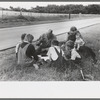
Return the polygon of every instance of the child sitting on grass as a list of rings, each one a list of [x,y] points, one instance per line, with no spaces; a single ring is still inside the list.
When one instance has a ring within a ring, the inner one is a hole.
[[[20,44],[24,42],[24,39],[26,35],[26,33],[25,33],[21,35],[21,41],[16,45],[15,50],[16,54],[16,58],[18,58],[18,49],[19,51]]]
[[[79,50],[81,46],[84,46],[85,42],[84,41],[80,36],[79,34],[76,34],[76,38],[75,42],[76,50]]]
[[[64,49],[64,53],[67,59],[69,60],[73,60],[73,61],[77,59],[78,57],[80,60],[81,57],[77,51],[74,45],[74,42],[70,40],[69,40],[65,43],[64,47],[63,51]]]
[[[57,40],[53,40],[51,43],[51,46],[48,51],[47,55],[48,55],[51,62],[51,64],[49,64],[53,67],[56,67],[57,69],[61,69],[63,65],[63,57],[64,53],[61,49],[59,45],[59,42]]]
[[[25,42],[21,43],[18,51],[18,65],[23,66],[28,66],[26,67],[33,66],[34,66],[36,70],[37,68],[38,70],[38,64],[37,66],[38,59],[38,55],[37,57],[36,51],[32,43],[32,42],[34,38],[31,34],[28,34],[25,36],[25,40],[28,42],[23,41]]]

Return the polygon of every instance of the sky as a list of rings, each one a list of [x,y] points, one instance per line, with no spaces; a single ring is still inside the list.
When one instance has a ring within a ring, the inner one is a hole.
[[[100,4],[100,2],[0,2],[0,7],[5,8],[9,8],[10,6],[15,7],[19,7],[29,9],[32,7],[41,6],[45,6],[53,4],[57,5],[61,5],[74,4],[81,4],[85,5],[94,4]]]

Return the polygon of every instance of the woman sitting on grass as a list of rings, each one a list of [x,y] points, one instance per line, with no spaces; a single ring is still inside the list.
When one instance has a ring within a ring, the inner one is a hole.
[[[32,43],[32,41],[34,38],[31,34],[27,34],[25,37],[25,41],[28,41],[26,42],[21,43],[19,48],[18,55],[18,64],[21,66],[33,66],[38,67],[36,63],[38,61],[38,57],[36,53],[36,51]]]
[[[71,26],[69,33],[68,31],[68,36],[66,40],[66,41],[70,40],[74,42],[75,42],[76,38],[76,35],[81,35],[79,36],[83,39],[82,35],[80,33],[74,25],[72,28]]]

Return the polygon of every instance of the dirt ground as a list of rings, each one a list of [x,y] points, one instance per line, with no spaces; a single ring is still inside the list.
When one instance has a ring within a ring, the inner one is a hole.
[[[34,67],[24,68],[22,69],[18,67],[17,66],[16,58],[14,48],[13,49],[5,50],[7,51],[0,52],[0,80],[3,81],[83,81],[79,70],[77,69],[75,69],[72,71],[69,70],[66,74],[63,72],[57,72],[55,69],[55,68],[48,67],[48,64],[46,63],[37,70],[34,69]],[[88,27],[79,30],[84,38],[85,41],[87,46],[91,47],[96,54],[97,58],[97,63],[93,65],[91,58],[85,58],[81,61],[84,63],[82,63],[84,75],[88,75],[88,76],[92,77],[92,81],[99,81],[100,79],[100,55],[98,51],[99,51],[100,47],[100,29],[100,24],[96,24],[98,25],[95,25]]]

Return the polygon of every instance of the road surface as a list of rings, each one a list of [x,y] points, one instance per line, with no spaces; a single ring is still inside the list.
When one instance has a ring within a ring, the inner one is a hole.
[[[93,18],[91,19],[85,19],[81,20],[69,21],[63,22],[53,23],[34,25],[26,26],[16,27],[10,28],[6,28],[0,29],[0,50],[8,48],[16,45],[16,42],[17,44],[19,40],[20,42],[20,37],[22,33],[29,33],[34,35],[35,40],[42,34],[48,31],[48,29],[52,29],[55,35],[62,33],[67,32],[70,30],[70,27],[75,26],[79,29],[80,28],[96,24],[100,23],[100,18]]]

